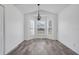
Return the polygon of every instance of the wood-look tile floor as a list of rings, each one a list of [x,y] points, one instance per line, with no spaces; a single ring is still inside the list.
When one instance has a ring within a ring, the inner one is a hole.
[[[33,40],[24,41],[15,49],[9,53],[7,54],[10,55],[76,55],[76,53],[70,49],[63,45],[63,44],[56,40],[44,39],[31,39]]]

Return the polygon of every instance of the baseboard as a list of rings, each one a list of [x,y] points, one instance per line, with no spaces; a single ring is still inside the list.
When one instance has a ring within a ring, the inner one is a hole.
[[[61,43],[74,52],[78,55],[79,55],[79,53],[78,53],[74,50],[62,42],[63,41],[57,40],[58,41]]]
[[[15,47],[10,51],[4,55],[10,55],[8,54],[18,48],[21,43],[25,41],[26,40],[22,41]]]

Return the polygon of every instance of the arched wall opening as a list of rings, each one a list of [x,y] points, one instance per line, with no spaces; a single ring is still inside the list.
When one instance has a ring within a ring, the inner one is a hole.
[[[57,19],[57,15],[53,13],[47,12],[49,11],[41,10],[40,11],[41,19],[39,22],[37,19],[37,11],[31,12],[27,14],[24,15],[25,20],[24,18],[25,22],[24,20],[24,31],[25,35],[23,36],[25,36],[25,40],[28,40],[36,38],[46,38],[54,40],[57,40],[57,28],[58,26],[57,21],[58,23]],[[38,29],[39,27],[40,29],[41,30]],[[42,25],[42,26],[41,27],[41,25]],[[38,30],[39,30],[39,31],[38,32]]]

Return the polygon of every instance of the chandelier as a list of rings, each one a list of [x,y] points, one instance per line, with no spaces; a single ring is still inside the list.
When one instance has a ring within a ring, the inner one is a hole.
[[[38,13],[37,18],[38,22],[41,18],[40,14],[39,9],[40,4],[37,4],[38,8],[38,12],[37,10]]]

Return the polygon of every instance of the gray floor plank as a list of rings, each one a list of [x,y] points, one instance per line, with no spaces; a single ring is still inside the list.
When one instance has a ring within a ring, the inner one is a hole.
[[[63,45],[63,44],[56,40],[44,39],[31,39],[33,40],[24,41],[15,49],[9,53],[7,54],[10,55],[78,55],[76,53],[67,47]]]

